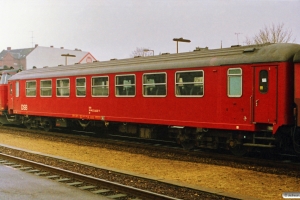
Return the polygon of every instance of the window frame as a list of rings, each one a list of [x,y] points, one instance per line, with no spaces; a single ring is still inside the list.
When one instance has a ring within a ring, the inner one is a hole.
[[[15,91],[16,89],[15,96],[16,97],[20,97],[20,85],[19,81],[16,81],[15,86]]]
[[[44,80],[40,80],[40,97],[52,97],[53,90],[52,85],[52,80],[50,79],[46,79]],[[50,88],[51,90],[51,95],[43,95],[42,93],[42,89],[49,89]],[[51,85],[51,87],[46,87],[42,87],[42,82],[44,82],[45,81],[50,81]]]
[[[66,97],[70,97],[70,78],[59,78],[61,79],[56,79],[56,97],[62,97],[62,98]],[[58,95],[58,89],[66,89],[64,88],[68,88],[69,93],[67,94],[69,95]],[[58,87],[58,81],[60,81],[61,80],[68,80],[68,84],[69,82],[68,86],[62,87],[60,87],[62,86]]]
[[[204,85],[205,79],[205,75],[204,70],[200,69],[198,70],[189,70],[179,71],[175,71],[175,96],[180,98],[184,97],[182,98],[189,97],[187,98],[192,97],[200,98],[204,97],[204,91],[205,83]],[[194,84],[195,87],[195,84],[199,84],[202,85],[202,95],[185,95],[177,94],[177,85],[180,85],[181,84],[183,85]],[[188,72],[202,72],[202,82],[177,82],[177,74],[180,73],[185,73]]]
[[[143,97],[165,97],[167,96],[167,73],[165,72],[154,72],[152,73],[144,73],[142,76],[142,91]],[[165,86],[165,89],[166,93],[163,95],[153,95],[153,94],[151,95],[145,94],[145,87],[143,86],[151,86],[153,85],[154,87],[158,85],[158,86],[163,85]],[[152,83],[146,83],[144,82],[145,78],[145,76],[150,75],[157,75],[159,74],[164,74],[165,76],[165,82],[163,83],[156,83],[150,84]]]
[[[228,68],[227,73],[227,96],[233,98],[231,97],[236,98],[242,97],[243,93],[243,73],[242,68],[238,67],[234,68]],[[230,94],[230,78],[232,77],[236,77],[239,76],[240,78],[240,94],[236,95],[237,94]],[[236,70],[238,69],[240,70],[240,74],[229,74],[230,70]]]
[[[25,95],[27,97],[36,97],[37,95],[37,81],[35,80],[27,80],[25,83],[25,92],[26,90]],[[29,82],[35,83],[35,87],[33,88],[28,87],[27,84],[27,83],[31,83]],[[35,91],[35,94],[33,95],[28,95],[29,90],[30,91]]]
[[[86,97],[86,91],[87,93],[86,86],[86,77],[76,77],[75,80],[75,93],[76,97],[82,98],[80,97]],[[84,86],[78,86],[77,83],[78,78],[79,79],[84,79]],[[79,88],[84,88],[84,90],[85,94],[83,95],[78,95],[78,90],[77,89]]]
[[[115,96],[118,97],[135,97],[136,95],[136,74],[122,74],[120,75],[115,75]],[[134,78],[134,84],[126,84],[126,85],[130,86],[134,86],[134,95],[123,95],[117,94],[117,87],[124,87],[125,84],[121,84],[117,84],[117,78],[120,77],[124,77],[127,76],[133,76]]]
[[[109,76],[105,75],[107,76],[92,76],[91,79],[91,96],[94,97],[109,97]],[[107,87],[107,95],[94,95],[93,92],[93,88],[97,88],[95,87]],[[95,78],[107,78],[107,84],[105,85],[98,85],[94,86],[93,83],[93,79]]]

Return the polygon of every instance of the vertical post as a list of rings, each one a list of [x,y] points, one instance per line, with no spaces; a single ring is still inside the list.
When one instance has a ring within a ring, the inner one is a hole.
[[[172,40],[177,42],[177,54],[178,52],[178,42],[189,42],[187,43],[192,42],[190,40],[181,38],[175,38]]]
[[[65,57],[65,65],[67,65],[67,57],[76,57],[76,55],[66,54],[62,54],[60,55]]]

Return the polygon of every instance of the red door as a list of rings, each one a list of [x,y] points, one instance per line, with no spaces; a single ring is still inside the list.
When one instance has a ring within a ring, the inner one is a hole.
[[[14,99],[13,94],[13,85],[11,81],[9,84],[8,82],[8,91],[9,89],[8,94],[8,104],[9,114],[14,114],[12,113],[11,113],[13,109],[13,103]]]
[[[254,96],[254,122],[261,123],[272,123],[270,124],[276,123],[277,119],[277,66],[263,66],[261,67],[255,67],[255,73]]]

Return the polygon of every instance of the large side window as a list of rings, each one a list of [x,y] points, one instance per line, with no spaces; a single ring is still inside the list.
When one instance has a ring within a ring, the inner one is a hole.
[[[26,97],[35,97],[36,95],[36,81],[26,81]]]
[[[176,72],[176,96],[179,97],[202,97],[204,94],[204,74],[203,70],[198,70],[200,71],[182,71]]]
[[[109,94],[109,85],[108,76],[105,76],[101,77],[92,77],[92,96],[95,97],[107,97]]]
[[[57,79],[56,82],[56,95],[59,97],[68,97],[70,94],[70,83],[69,79]]]
[[[228,79],[227,80],[227,93],[229,97],[241,97],[242,95],[242,69],[238,68],[230,68],[232,69],[228,69],[227,74]]]
[[[50,80],[41,80],[40,85],[40,96],[43,97],[51,97],[52,95],[52,81]]]
[[[146,96],[166,96],[166,73],[157,73],[155,74],[144,74],[143,77],[143,95]]]
[[[115,86],[116,96],[131,96],[131,97],[135,96],[135,75],[117,75],[116,77]]]
[[[79,97],[85,97],[86,95],[86,78],[76,78],[76,96]]]

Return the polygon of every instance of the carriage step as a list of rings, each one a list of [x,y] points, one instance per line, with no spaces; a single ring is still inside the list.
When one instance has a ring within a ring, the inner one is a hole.
[[[275,138],[267,137],[254,137],[254,139],[265,140],[277,140]]]
[[[258,147],[271,148],[275,148],[276,146],[275,145],[271,145],[259,144],[248,143],[244,143],[243,146],[247,146]]]

